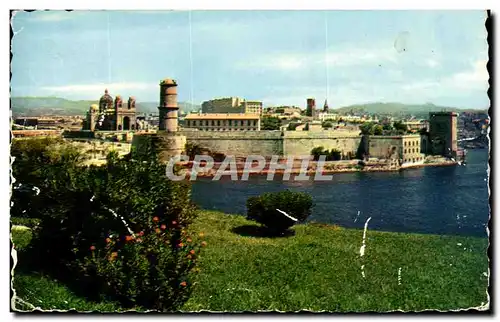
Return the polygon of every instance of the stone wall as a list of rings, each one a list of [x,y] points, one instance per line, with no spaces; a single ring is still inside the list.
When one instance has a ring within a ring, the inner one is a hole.
[[[284,155],[310,155],[312,149],[321,146],[327,150],[336,149],[340,151],[345,155],[351,154],[354,156],[357,152],[361,141],[361,137],[357,132],[343,131],[323,131],[319,132],[297,131],[284,131]]]
[[[266,156],[279,155],[283,155],[283,139],[280,131],[250,131],[228,132],[219,132],[186,131],[181,133],[185,135],[187,143],[195,144],[208,149],[212,152],[217,153],[222,153],[226,155],[243,156],[254,154]]]

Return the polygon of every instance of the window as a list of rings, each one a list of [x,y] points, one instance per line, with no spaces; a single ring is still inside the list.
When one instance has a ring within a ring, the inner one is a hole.
[[[232,120],[227,121],[229,122],[229,126],[232,126]]]
[[[241,119],[240,125],[243,126],[244,125],[244,121],[242,120]]]
[[[217,126],[220,126],[220,120],[217,121]]]
[[[407,153],[407,149],[404,149],[404,153]]]
[[[213,126],[215,126],[215,121],[213,119],[211,122],[212,127]]]

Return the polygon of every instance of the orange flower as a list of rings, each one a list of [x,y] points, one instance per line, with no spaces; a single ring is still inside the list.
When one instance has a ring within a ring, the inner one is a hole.
[[[187,283],[184,281],[179,284],[184,287],[187,286]]]
[[[204,241],[202,241],[201,246],[204,247],[208,244]]]
[[[204,237],[204,233],[202,232],[200,232],[199,235],[199,237]]]
[[[129,235],[130,236],[127,236],[125,237],[126,241],[130,241],[134,239],[134,237]]]
[[[111,261],[115,260],[118,255],[118,253],[116,252],[112,252],[109,258],[109,261]]]
[[[157,228],[155,229],[156,233],[159,233],[157,234],[161,233],[161,230],[159,228]]]
[[[192,242],[192,239],[191,238],[187,238],[186,242],[187,241],[188,242]]]
[[[175,225],[178,223],[176,221],[172,221],[172,224]]]
[[[194,255],[196,253],[194,252],[196,251],[192,250],[191,249],[190,254]]]
[[[159,227],[163,230],[167,229],[166,228],[166,225],[164,224],[163,224]]]
[[[154,218],[153,216],[153,221],[156,222],[160,221],[159,220],[159,218],[155,216]]]
[[[111,243],[111,239],[110,238],[106,238],[106,243]]]
[[[184,244],[182,242],[177,245],[180,247],[184,247]]]
[[[96,247],[92,245],[90,248],[91,251],[93,251],[97,248]]]

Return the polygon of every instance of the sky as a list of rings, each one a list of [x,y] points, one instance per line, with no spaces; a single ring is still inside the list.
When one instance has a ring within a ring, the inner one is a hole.
[[[305,107],[307,97],[315,97],[317,106],[322,106],[326,98],[331,108],[375,102],[397,102],[409,104],[432,103],[438,105],[463,108],[485,108],[489,107],[487,62],[488,58],[487,32],[485,26],[486,12],[482,11],[72,11],[16,12],[11,22],[14,34],[12,39],[11,96],[55,96],[70,99],[98,99],[107,87],[111,95],[135,96],[138,102],[159,102],[159,81],[165,78],[174,78],[178,84],[178,100],[197,104],[213,98],[236,96],[251,100],[262,100],[265,106],[290,105]]]

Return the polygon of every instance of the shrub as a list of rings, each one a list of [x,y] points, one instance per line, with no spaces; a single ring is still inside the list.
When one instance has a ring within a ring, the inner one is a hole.
[[[266,193],[260,196],[252,197],[248,198],[247,203],[247,218],[262,224],[266,227],[273,233],[280,234],[296,223],[304,221],[311,215],[313,204],[311,195],[301,192],[293,192],[289,190],[272,193]],[[286,216],[277,210],[278,209],[297,219],[297,222],[291,219]]]
[[[188,297],[192,289],[189,272],[194,267],[200,248],[183,229],[179,235],[177,230],[170,228],[177,225],[171,224],[169,228],[162,224],[152,221],[148,229],[133,235],[120,236],[116,234],[112,234],[103,241],[99,242],[97,246],[93,245],[87,251],[87,255],[79,264],[84,272],[84,278],[91,280],[99,280],[100,292],[120,301],[125,307],[140,307],[151,308],[161,311],[167,311],[180,306]]]
[[[25,218],[11,217],[11,219],[10,220],[12,225],[18,225],[25,226],[31,228],[35,228],[39,226],[41,221],[40,219],[32,218]]]
[[[25,212],[26,203],[22,203],[13,195],[12,213],[24,213],[41,220],[40,227],[29,248],[29,259],[33,270],[42,270],[72,287],[75,292],[90,298],[106,297],[119,300],[124,306],[143,305],[145,309],[175,310],[189,294],[189,287],[180,287],[176,282],[182,283],[194,265],[194,261],[174,246],[183,243],[183,234],[196,215],[196,210],[190,199],[190,186],[184,182],[175,182],[168,180],[164,166],[157,162],[155,155],[150,159],[133,160],[119,159],[116,152],[110,152],[106,166],[80,166],[77,157],[56,157],[39,164],[38,172],[28,168],[31,175],[23,173],[26,169],[17,165],[30,164],[27,159],[14,166],[23,179],[22,186],[37,185],[41,193],[26,194],[37,207],[32,207],[30,212]],[[142,231],[146,234],[143,240],[134,247],[120,241],[112,248],[106,249],[106,239],[111,235],[121,237]],[[123,257],[109,266],[103,265],[115,251]],[[161,238],[152,234],[157,225],[163,232]],[[98,251],[89,254],[90,247],[96,247]],[[155,227],[151,227],[154,218]]]

